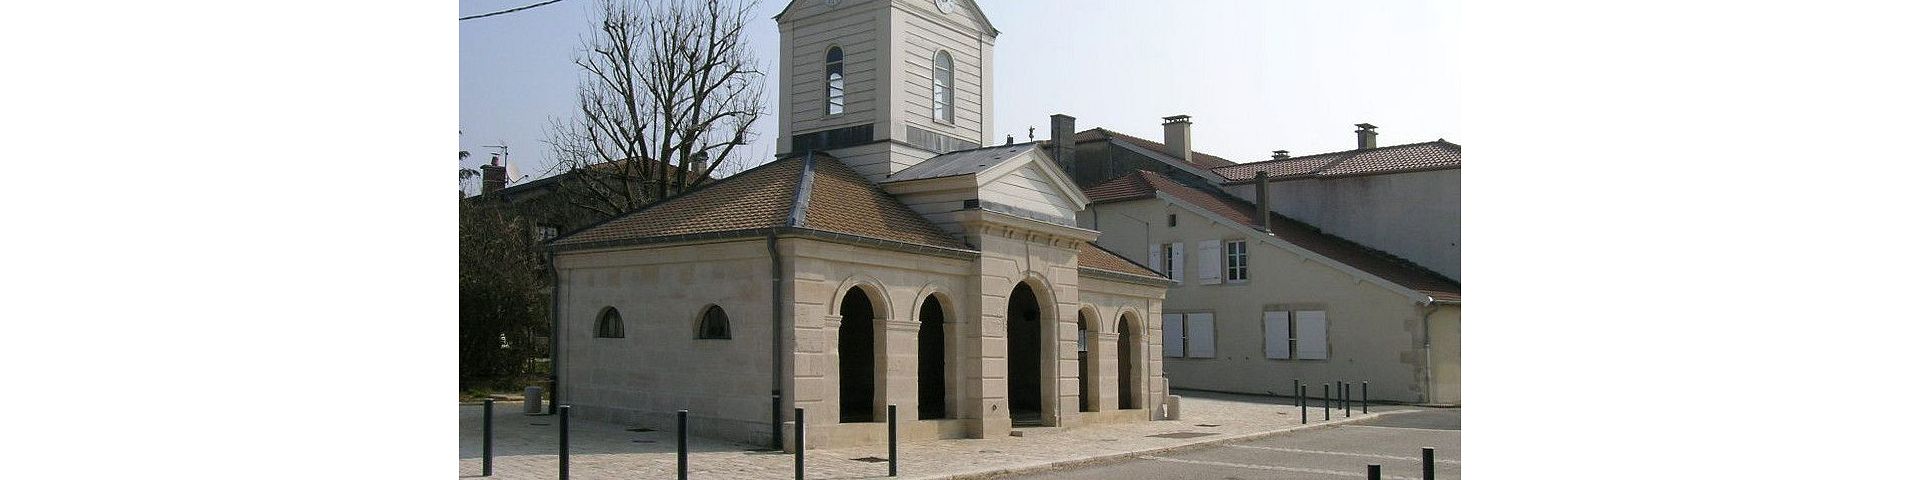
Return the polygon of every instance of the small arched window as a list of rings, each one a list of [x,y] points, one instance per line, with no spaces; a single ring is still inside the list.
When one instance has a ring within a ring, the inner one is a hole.
[[[933,92],[932,96],[933,112],[933,117],[938,120],[950,123],[954,121],[953,86],[953,65],[951,55],[945,51],[938,51],[933,58]]]
[[[613,307],[609,306],[602,310],[596,322],[595,336],[599,338],[624,338],[624,323],[618,311]]]
[[[826,60],[826,114],[835,115],[844,112],[845,104],[845,82],[842,50],[838,46],[828,49]]]
[[[730,339],[729,320],[723,309],[716,305],[710,305],[702,312],[698,327],[698,339]]]

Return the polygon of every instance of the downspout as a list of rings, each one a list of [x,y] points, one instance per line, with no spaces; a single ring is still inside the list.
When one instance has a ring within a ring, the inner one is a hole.
[[[557,412],[557,406],[560,398],[558,388],[560,367],[559,340],[561,280],[558,274],[553,251],[549,249],[545,254],[549,277],[552,281],[550,298],[549,319],[550,326],[548,391],[552,400],[547,405],[549,414]]]
[[[767,247],[771,264],[771,307],[772,317],[771,326],[772,336],[771,413],[772,448],[783,448],[782,418],[783,412],[782,404],[783,356],[783,334],[781,320],[783,311],[782,260],[777,247],[777,233],[770,232],[767,236]]]
[[[1430,317],[1440,309],[1440,305],[1429,296],[1423,303],[1426,308],[1421,321],[1423,331],[1422,335],[1423,343],[1422,347],[1424,358],[1423,371],[1424,375],[1423,396],[1423,403],[1434,404],[1433,391],[1433,372]]]

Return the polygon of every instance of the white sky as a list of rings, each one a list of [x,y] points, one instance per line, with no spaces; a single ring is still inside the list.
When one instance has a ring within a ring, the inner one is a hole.
[[[1001,33],[996,44],[994,140],[1010,134],[1025,142],[1029,125],[1044,140],[1050,114],[1064,113],[1077,117],[1080,131],[1099,126],[1158,141],[1161,116],[1192,114],[1195,149],[1240,162],[1264,160],[1277,148],[1300,155],[1353,148],[1352,124],[1366,122],[1380,126],[1382,146],[1443,138],[1462,144],[1456,45],[1458,7],[1452,1],[1170,1],[1160,0],[1052,1],[980,0],[982,8]],[[536,179],[550,162],[543,132],[551,117],[573,115],[576,68],[569,62],[588,29],[595,0],[569,0],[520,12],[460,22],[460,148],[475,153],[465,166],[482,164],[492,145],[508,144],[515,169]],[[748,39],[768,70],[776,72],[777,28],[771,17],[787,4],[785,0],[763,0]],[[756,165],[770,159],[777,134],[777,117],[769,116],[756,126],[760,136],[742,165]],[[530,0],[468,0],[460,3],[461,16],[527,5]]]

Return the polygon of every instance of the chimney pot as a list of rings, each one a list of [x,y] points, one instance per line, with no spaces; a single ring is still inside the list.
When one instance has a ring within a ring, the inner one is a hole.
[[[1274,160],[1282,160],[1290,158],[1288,150],[1274,150],[1272,158]]]
[[[1189,115],[1176,115],[1163,117],[1164,143],[1173,156],[1183,161],[1191,163],[1192,159],[1191,136],[1191,121]]]
[[[484,165],[480,167],[481,173],[481,194],[488,194],[503,189],[507,183],[505,167],[501,166],[499,156],[494,154],[488,165]]]
[[[1376,148],[1376,144],[1377,132],[1374,131],[1377,127],[1368,123],[1354,124],[1360,129],[1355,131],[1357,135],[1358,149],[1369,149]]]

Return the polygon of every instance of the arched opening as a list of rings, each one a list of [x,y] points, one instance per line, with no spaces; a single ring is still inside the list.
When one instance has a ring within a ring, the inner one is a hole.
[[[1042,384],[1042,311],[1035,292],[1025,281],[1015,287],[1009,298],[1007,317],[1007,369],[1009,409],[1014,426],[1044,426]]]
[[[1081,412],[1094,412],[1093,393],[1097,385],[1093,378],[1094,371],[1091,366],[1089,345],[1094,339],[1087,326],[1097,321],[1085,309],[1079,312],[1077,344],[1079,372],[1079,407]]]
[[[839,313],[843,319],[838,331],[840,414],[840,423],[870,422],[876,421],[874,409],[876,388],[875,367],[874,306],[864,290],[856,287],[850,290],[841,301]]]
[[[618,311],[614,307],[608,306],[602,310],[596,321],[595,336],[599,338],[624,338],[624,323]]]
[[[946,410],[945,339],[944,329],[945,317],[943,306],[937,296],[928,296],[919,311],[918,358],[918,406],[920,419],[933,419],[944,418]]]
[[[845,83],[843,57],[842,51],[839,47],[835,46],[829,48],[826,58],[826,114],[835,115],[843,113],[845,106]]]
[[[945,51],[938,51],[933,58],[933,92],[932,99],[934,119],[949,123],[954,122],[953,79],[953,63],[951,55]]]
[[[730,339],[730,329],[729,320],[723,309],[716,305],[709,305],[702,313],[697,330],[697,339]]]
[[[1120,318],[1117,343],[1118,351],[1117,361],[1119,382],[1119,409],[1141,409],[1140,402],[1135,396],[1143,389],[1141,385],[1142,376],[1137,373],[1145,370],[1135,363],[1140,360],[1140,354],[1144,347],[1141,342],[1143,338],[1137,317],[1128,312]]]

